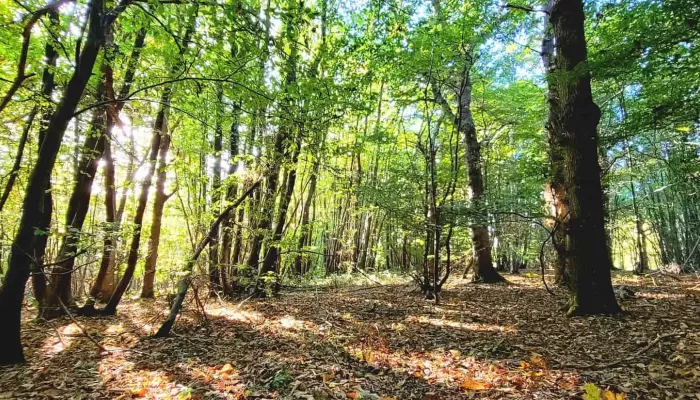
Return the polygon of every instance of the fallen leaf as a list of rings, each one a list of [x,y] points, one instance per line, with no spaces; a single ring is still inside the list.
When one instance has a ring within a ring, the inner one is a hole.
[[[484,390],[489,388],[490,386],[491,385],[486,382],[476,380],[469,378],[465,378],[465,379],[460,385],[460,387],[469,390]]]
[[[223,374],[225,374],[233,372],[235,370],[233,366],[229,363],[228,363],[224,365],[219,372]]]
[[[531,353],[530,358],[530,363],[538,368],[547,369],[547,363],[543,356],[541,354],[535,353]]]
[[[626,398],[626,394],[624,393],[616,393],[607,390],[603,392],[603,400],[625,400]]]

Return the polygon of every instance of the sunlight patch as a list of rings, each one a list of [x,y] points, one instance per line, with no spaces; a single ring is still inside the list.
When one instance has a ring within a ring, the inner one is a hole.
[[[636,292],[636,297],[642,298],[655,299],[681,299],[685,298],[685,294],[669,293],[648,293],[638,292],[637,294]]]
[[[82,330],[74,323],[72,323],[56,329],[55,334],[50,336],[45,339],[40,350],[50,358],[60,353],[71,346],[77,336],[78,337],[83,336]]]
[[[253,323],[258,323],[262,322],[266,318],[260,313],[255,311],[239,310],[233,309],[229,307],[218,307],[214,308],[208,308],[207,313],[212,316],[222,317],[230,321],[234,321],[243,322],[248,324]]]
[[[508,325],[504,326],[500,325],[471,322],[466,323],[443,319],[430,318],[423,316],[419,317],[411,316],[406,319],[407,322],[426,324],[441,327],[449,327],[474,331],[500,332],[513,333],[518,331],[515,327]]]

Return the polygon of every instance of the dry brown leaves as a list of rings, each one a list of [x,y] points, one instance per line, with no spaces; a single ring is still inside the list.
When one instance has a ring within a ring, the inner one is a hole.
[[[205,324],[192,306],[177,322],[174,337],[162,340],[150,339],[163,315],[164,303],[129,301],[115,318],[77,318],[80,323],[108,352],[103,352],[83,336],[82,330],[68,319],[45,323],[32,322],[28,311],[23,333],[29,362],[25,365],[0,369],[0,398],[35,399],[245,399],[415,399],[502,398],[543,399],[582,398],[587,389],[599,390],[602,399],[692,398],[700,391],[700,285],[689,276],[680,281],[661,278],[616,277],[616,282],[637,290],[636,297],[622,301],[626,316],[566,319],[558,309],[566,296],[551,297],[542,289],[536,276],[513,276],[509,285],[481,286],[458,280],[445,289],[440,306],[423,300],[410,285],[323,293],[309,292],[286,294],[277,299],[249,301],[240,307],[210,299]]]

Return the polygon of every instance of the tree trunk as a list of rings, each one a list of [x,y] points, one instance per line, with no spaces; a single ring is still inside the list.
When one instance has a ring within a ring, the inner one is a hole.
[[[227,216],[223,223],[222,248],[219,263],[223,267],[222,280],[226,280],[226,282],[222,282],[225,295],[232,295],[232,287],[226,278],[229,274],[236,266],[240,252],[240,242],[239,238],[240,230],[236,228],[236,233],[235,238],[237,246],[232,254],[232,248],[234,240],[234,225],[237,220],[242,220],[236,213]],[[226,202],[230,203],[236,198],[238,190],[237,178],[235,175],[238,169],[239,141],[239,110],[238,105],[234,105],[233,121],[230,128],[229,141],[229,162],[228,177],[229,181],[226,196]]]
[[[473,249],[477,258],[474,273],[473,280],[477,282],[490,283],[505,281],[496,271],[493,266],[490,241],[486,221],[484,202],[484,183],[482,174],[481,147],[477,139],[475,126],[470,108],[472,88],[468,69],[464,77],[460,95],[460,106],[458,126],[464,137],[466,157],[466,162],[468,170],[470,196],[472,203],[472,208],[477,214],[476,220],[471,227]]]
[[[168,107],[172,90],[172,85],[168,85],[164,89],[161,99],[160,106],[153,128],[151,143],[146,173],[141,184],[141,188],[137,206],[133,221],[134,229],[128,255],[127,266],[122,277],[116,287],[106,306],[102,312],[106,315],[114,315],[118,305],[127,289],[133,276],[139,256],[139,249],[142,230],[143,217],[147,204],[151,185],[151,181],[155,171],[156,162],[162,138],[167,134],[167,119]]]
[[[165,183],[167,175],[167,157],[170,146],[171,138],[167,133],[162,136],[160,143],[159,156],[159,161],[157,169],[156,188],[155,197],[153,205],[151,230],[147,256],[144,268],[144,279],[141,294],[141,298],[154,298],[154,285],[160,239],[162,218],[165,204],[169,197],[165,192]]]
[[[262,215],[257,225],[248,263],[249,268],[253,269],[258,267],[259,261],[259,256],[265,232],[270,230],[272,221],[270,215],[274,208],[281,165],[290,155],[287,143],[295,132],[291,122],[285,122],[276,136],[274,146],[272,150],[272,162],[267,174],[267,184],[261,209]],[[290,16],[285,28],[285,38],[291,47],[286,67],[284,103],[291,109],[294,105],[294,101],[289,91],[297,80],[298,49],[296,40],[298,35],[296,31],[298,15]],[[259,271],[259,277],[256,283],[256,290],[260,292],[261,286],[260,277],[274,273],[274,267],[278,254],[278,249],[275,244],[271,244],[265,256],[262,266]],[[272,241],[279,240],[284,226],[289,201],[286,195],[289,185],[289,181],[284,190],[278,211],[277,225],[272,236]],[[292,189],[296,178],[296,161],[292,161],[294,166],[290,173],[290,178]],[[293,150],[298,156],[300,143],[296,140],[297,148]],[[304,3],[299,3],[301,8]]]
[[[221,207],[221,168],[223,144],[223,132],[221,122],[222,115],[221,110],[223,99],[223,89],[220,84],[216,90],[217,106],[213,148],[214,154],[214,165],[212,169],[212,180],[211,207],[213,215],[218,215]],[[209,245],[209,295],[214,298],[222,289],[222,273],[219,261],[219,227],[217,226]]]
[[[550,15],[556,46],[555,64],[557,76],[548,75],[548,85],[553,85],[558,96],[550,101],[550,109],[548,123],[554,133],[556,145],[563,148],[565,202],[569,214],[566,269],[570,294],[568,316],[619,312],[620,308],[616,301],[612,288],[611,279],[612,263],[607,245],[604,221],[603,195],[598,158],[598,139],[597,126],[600,119],[600,110],[593,101],[587,62],[587,53],[585,37],[583,4],[581,0],[555,0]]]
[[[100,49],[104,40],[104,29],[109,27],[122,9],[115,9],[112,13],[103,15],[103,0],[92,0],[88,18],[89,29],[86,34],[86,39],[74,72],[67,85],[61,101],[49,121],[45,137],[34,166],[28,180],[23,203],[23,209],[16,235],[13,242],[7,273],[0,289],[0,319],[4,324],[4,328],[0,332],[0,341],[5,348],[0,354],[0,366],[24,361],[20,332],[21,312],[25,286],[30,274],[36,226],[40,226],[44,217],[44,201],[46,192],[49,187],[50,178],[67,126],[73,115],[89,79]]]
[[[141,184],[141,189],[134,217],[134,230],[128,254],[126,269],[102,313],[106,315],[116,315],[116,309],[128,287],[134,274],[139,255],[139,251],[142,228],[143,216],[147,205],[151,182],[155,170],[157,158],[163,137],[168,134],[168,119],[171,98],[174,90],[174,83],[171,82],[164,87],[159,104],[159,110],[154,123],[146,173]],[[192,13],[181,44],[178,62],[172,65],[169,76],[175,76],[183,62],[183,58],[191,39],[194,29],[198,6],[193,14]]]
[[[53,207],[50,180],[49,176],[47,188],[43,196],[43,201],[41,206],[43,210],[43,214],[40,219],[39,230],[45,233],[34,237],[34,258],[30,266],[32,278],[32,285],[35,298],[41,305],[46,293],[46,278],[43,267],[45,252],[49,234]],[[45,48],[45,59],[46,65],[43,71],[41,93],[43,98],[47,100],[52,96],[55,84],[54,75],[53,71],[56,65],[58,53],[50,41]],[[41,151],[41,147],[46,136],[46,132],[51,118],[51,109],[47,107],[43,109],[40,128],[38,136],[38,151]],[[52,28],[59,25],[58,13],[49,13]]]
[[[554,222],[553,226],[556,230],[551,239],[557,256],[555,268],[555,282],[560,285],[566,285],[566,256],[568,211],[566,207],[564,181],[564,148],[558,144],[553,128],[549,121],[545,125],[548,139],[550,164],[550,182],[545,189],[545,196],[550,204]],[[545,72],[550,75],[556,69],[555,58],[554,33],[548,15],[544,17],[545,30],[541,47],[541,56]],[[547,98],[550,104],[558,99],[557,89],[556,85],[548,85]],[[550,0],[547,6],[547,10],[551,10],[554,0]]]
[[[280,252],[279,243],[282,239],[286,222],[286,217],[294,190],[296,179],[296,166],[301,145],[300,140],[297,140],[296,147],[291,161],[292,165],[287,175],[286,184],[280,200],[277,215],[277,219],[271,242],[263,262],[262,274],[274,273],[277,260]]]
[[[107,138],[103,157],[105,161],[104,183],[105,189],[105,208],[106,212],[105,225],[105,230],[103,244],[103,251],[100,266],[96,278],[91,287],[89,295],[85,305],[78,311],[84,315],[91,315],[95,314],[95,309],[94,305],[98,297],[109,272],[109,264],[113,258],[113,254],[116,250],[115,228],[116,210],[115,170],[111,147],[111,138]],[[108,112],[107,122],[109,127],[112,118]],[[106,134],[109,135],[111,131],[107,130]]]
[[[317,185],[317,177],[320,165],[320,158],[315,155],[313,163],[307,196],[302,207],[301,227],[301,231],[298,244],[298,249],[301,250],[310,245],[313,233],[312,225],[310,222],[310,211]],[[294,271],[299,277],[309,271],[309,262],[307,257],[305,257],[301,254],[296,254],[294,262]]]
[[[38,111],[37,107],[35,106],[30,113],[29,117],[28,117],[19,140],[18,146],[13,165],[8,175],[8,179],[3,190],[2,195],[0,195],[0,212],[2,211],[8,199],[20,170],[22,160],[25,148],[32,125]]]
[[[107,302],[113,293],[115,285],[115,273],[118,250],[120,225],[125,207],[128,188],[134,177],[135,151],[133,132],[131,132],[129,161],[124,188],[122,190],[118,208],[116,206],[116,185],[114,161],[111,155],[111,138],[107,137],[104,154],[105,166],[105,188],[106,228],[102,258],[96,279],[91,289],[89,297],[83,309],[89,309],[89,313],[94,313],[94,302],[98,299]],[[146,29],[142,28],[137,33],[132,51],[128,62],[123,84],[118,96],[119,99],[125,98],[129,95],[142,50],[145,44]],[[124,106],[125,102],[119,102],[108,107],[107,122],[107,135],[111,135],[113,128],[119,124],[119,115]],[[109,99],[114,99],[112,72],[110,67],[106,88]]]
[[[99,162],[102,157],[105,145],[106,121],[106,105],[95,109],[90,128],[86,136],[79,159],[73,189],[69,201],[65,220],[66,234],[57,256],[57,263],[50,277],[50,286],[43,303],[39,310],[39,318],[52,319],[65,314],[64,308],[74,303],[71,290],[73,270],[79,251],[79,245],[83,226],[88,212],[91,199],[92,188]],[[102,79],[97,90],[97,101],[102,102],[106,99],[105,93],[106,67],[103,66]],[[104,63],[110,63],[106,57]]]

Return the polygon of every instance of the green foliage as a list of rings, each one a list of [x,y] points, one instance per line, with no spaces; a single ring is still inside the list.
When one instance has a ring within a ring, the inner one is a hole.
[[[116,21],[112,43],[101,52],[73,122],[69,126],[51,180],[54,209],[49,229],[35,227],[35,235],[48,237],[47,263],[54,262],[66,234],[80,238],[79,264],[85,269],[79,292],[84,293],[98,269],[103,237],[114,234],[117,265],[123,267],[134,226],[132,222],[154,122],[166,83],[174,81],[167,114],[172,146],[167,162],[166,193],[174,193],[166,203],[157,272],[158,292],[168,292],[182,274],[178,272],[220,211],[281,157],[279,182],[272,199],[262,197],[267,186],[237,209],[228,247],[239,237],[240,254],[237,260],[216,260],[214,252],[202,256],[195,271],[206,282],[209,268],[220,264],[240,288],[261,284],[270,293],[279,277],[301,283],[300,272],[313,281],[359,269],[379,279],[385,271],[422,270],[428,230],[453,228],[451,246],[453,267],[462,267],[471,249],[469,226],[476,221],[488,224],[495,256],[517,256],[533,263],[546,232],[536,226],[551,214],[542,196],[549,172],[548,142],[543,128],[548,106],[540,57],[541,15],[503,7],[499,1],[370,1],[353,4],[321,0],[311,2],[246,0],[238,2],[181,4],[153,1],[133,3]],[[646,1],[587,3],[587,29],[590,60],[570,74],[592,73],[595,99],[602,112],[600,152],[606,190],[610,234],[617,263],[630,268],[636,260],[637,220],[641,220],[653,266],[668,264],[700,265],[700,251],[691,251],[700,238],[698,132],[700,65],[697,28],[700,10],[695,0]],[[33,30],[28,54],[27,79],[0,116],[0,184],[6,184],[22,131],[32,110],[48,111],[58,103],[74,68],[74,48],[83,41],[80,24],[87,2],[78,2],[74,11],[62,7],[55,27],[44,17]],[[111,63],[115,92],[121,93],[139,30],[148,32],[118,124],[111,131],[118,203],[124,198],[123,220],[105,224],[103,165],[97,172],[86,224],[81,231],[68,229],[64,221],[80,155],[95,152],[81,147],[100,105],[96,93],[102,80],[102,63]],[[458,110],[459,85],[467,72],[471,83],[471,110],[480,146],[486,200],[475,208],[468,193],[463,139],[432,90],[435,83],[453,112]],[[20,56],[21,23],[29,11],[45,5],[35,0],[22,2],[0,1],[0,94],[7,92]],[[0,266],[5,266],[22,208],[22,192],[36,158],[40,117],[35,119],[16,183],[0,216]],[[250,243],[262,234],[263,251],[273,244],[281,249],[276,273],[259,275],[259,265],[249,265]],[[60,54],[54,72],[57,86],[51,97],[40,96],[46,44],[54,45]],[[272,238],[286,179],[292,171],[297,175],[280,238]],[[437,223],[428,217],[432,185],[442,213]],[[152,221],[147,217],[139,256],[143,261]],[[190,44],[182,43],[188,19],[197,18]],[[212,170],[221,162],[221,186],[215,187]],[[273,144],[283,131],[288,133],[279,155]],[[273,229],[256,229],[263,216],[270,216]],[[224,246],[223,229],[217,236],[219,256]],[[218,135],[223,149],[213,150]],[[309,222],[302,223],[305,208]]]

